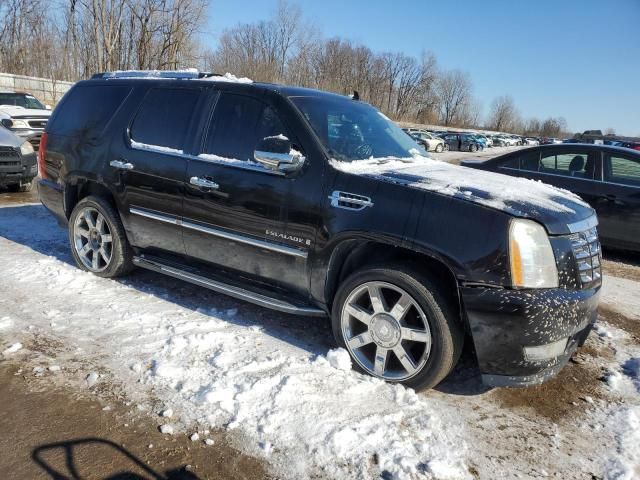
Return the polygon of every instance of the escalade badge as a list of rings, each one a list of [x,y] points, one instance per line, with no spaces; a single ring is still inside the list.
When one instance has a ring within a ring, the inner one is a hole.
[[[294,242],[300,244],[307,245],[311,245],[311,240],[296,236],[292,235],[287,235],[287,234],[266,229],[264,233],[268,236],[274,237],[282,240]]]

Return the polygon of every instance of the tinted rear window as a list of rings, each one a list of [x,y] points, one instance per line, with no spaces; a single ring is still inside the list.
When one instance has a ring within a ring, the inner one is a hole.
[[[100,135],[109,121],[125,99],[130,90],[129,86],[78,86],[72,89],[68,96],[55,112],[55,116],[48,129],[49,133],[68,136],[78,136],[90,138],[94,138]]]
[[[131,137],[134,141],[148,145],[166,147],[174,149],[182,149],[193,113],[200,94],[200,90],[168,88],[154,88],[147,93],[133,123],[131,130]]]

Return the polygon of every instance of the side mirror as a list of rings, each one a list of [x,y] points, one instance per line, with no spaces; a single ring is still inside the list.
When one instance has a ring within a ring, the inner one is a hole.
[[[289,172],[297,170],[304,164],[305,158],[301,153],[292,149],[291,142],[283,135],[264,138],[259,142],[254,152],[254,160],[272,171]]]
[[[52,109],[51,105],[47,104],[45,106],[46,111],[47,110],[52,110]]]

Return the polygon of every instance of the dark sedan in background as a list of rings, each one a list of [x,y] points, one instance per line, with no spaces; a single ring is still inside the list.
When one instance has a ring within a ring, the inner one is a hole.
[[[460,165],[468,167],[538,180],[576,193],[595,209],[599,218],[599,232],[602,244],[619,249],[640,251],[640,152],[625,148],[604,145],[584,144],[558,144],[529,148],[506,154],[487,161],[462,161]]]

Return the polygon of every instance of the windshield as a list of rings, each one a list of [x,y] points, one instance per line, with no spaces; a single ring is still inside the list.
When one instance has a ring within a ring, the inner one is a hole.
[[[16,93],[6,93],[0,92],[0,105],[4,105],[19,106],[29,109],[45,109],[45,106],[41,103],[34,97],[32,95]]]
[[[348,162],[367,159],[400,158],[412,158],[416,152],[421,155],[428,156],[425,150],[389,119],[370,105],[349,99],[313,97],[291,97],[292,101],[305,117],[333,159]]]

